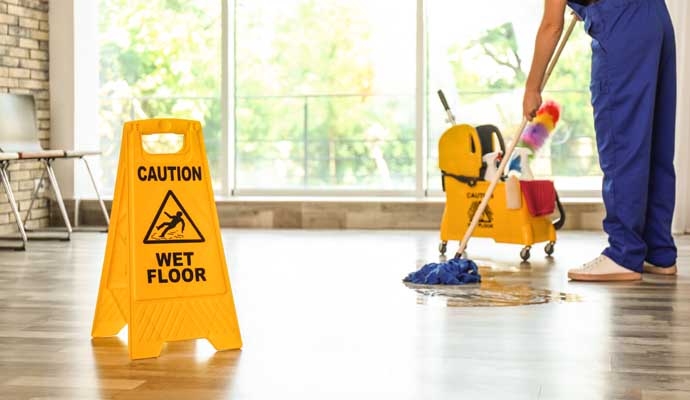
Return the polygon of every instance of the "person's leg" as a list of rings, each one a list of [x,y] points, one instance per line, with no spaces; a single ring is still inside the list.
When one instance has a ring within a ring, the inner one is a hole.
[[[171,230],[171,227],[168,225],[165,230],[161,233],[160,237],[165,237],[167,233]]]
[[[653,128],[650,179],[648,189],[648,200],[645,229],[643,237],[647,247],[646,261],[654,266],[645,266],[645,271],[655,272],[654,267],[672,267],[676,264],[677,250],[671,232],[671,228],[675,203],[675,194],[676,184],[674,164],[675,125],[676,119],[676,51],[674,31],[669,13],[663,0],[654,0],[657,9],[658,17],[664,28],[664,39],[661,52]]]
[[[639,279],[647,251],[643,236],[646,217],[653,121],[655,106],[656,86],[662,38],[655,5],[646,1],[628,1],[609,0],[590,7],[585,24],[593,38],[592,91],[595,125],[601,167],[604,175],[602,192],[607,215],[603,222],[604,228],[609,237],[609,246],[595,262],[569,272],[570,279],[595,280]],[[596,279],[599,272],[603,278]]]

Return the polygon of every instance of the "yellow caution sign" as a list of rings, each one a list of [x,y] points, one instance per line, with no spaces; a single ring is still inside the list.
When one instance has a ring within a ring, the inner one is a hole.
[[[109,233],[92,331],[92,337],[114,336],[127,324],[130,359],[158,357],[165,342],[201,338],[207,338],[217,350],[238,349],[242,344],[224,253],[200,122],[168,118],[128,122],[124,126]],[[184,143],[180,151],[173,154],[154,154],[146,152],[142,145],[142,136],[160,133],[183,134]]]

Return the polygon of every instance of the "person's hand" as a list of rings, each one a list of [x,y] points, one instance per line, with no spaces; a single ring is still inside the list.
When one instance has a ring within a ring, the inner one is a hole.
[[[523,100],[523,114],[526,119],[530,121],[535,117],[538,110],[542,103],[541,93],[537,91],[528,89],[525,92]]]

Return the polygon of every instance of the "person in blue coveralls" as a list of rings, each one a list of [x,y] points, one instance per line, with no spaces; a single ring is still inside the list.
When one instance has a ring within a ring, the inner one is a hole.
[[[569,279],[580,281],[607,281],[640,280],[643,273],[675,275],[677,252],[671,230],[675,201],[674,149],[676,102],[676,53],[674,29],[664,0],[545,0],[545,12],[537,36],[533,61],[523,100],[523,114],[531,120],[542,102],[540,84],[563,30],[566,6],[570,7],[584,22],[585,29],[592,39],[591,93],[598,151],[603,177],[603,198],[606,210],[603,228],[608,235],[609,246],[594,260],[568,272]]]

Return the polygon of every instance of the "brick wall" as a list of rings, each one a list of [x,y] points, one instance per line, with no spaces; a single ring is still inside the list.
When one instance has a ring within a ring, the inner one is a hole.
[[[34,95],[37,107],[37,122],[42,143],[45,149],[49,147],[50,127],[50,116],[48,70],[48,0],[0,0],[0,92],[23,93],[30,93]],[[41,173],[41,163],[29,161],[11,164],[10,171],[11,184],[23,218],[28,208],[32,190]],[[15,232],[16,228],[4,190],[0,189],[0,234]],[[33,228],[47,226],[49,221],[48,201],[43,197],[35,204],[28,227]]]

